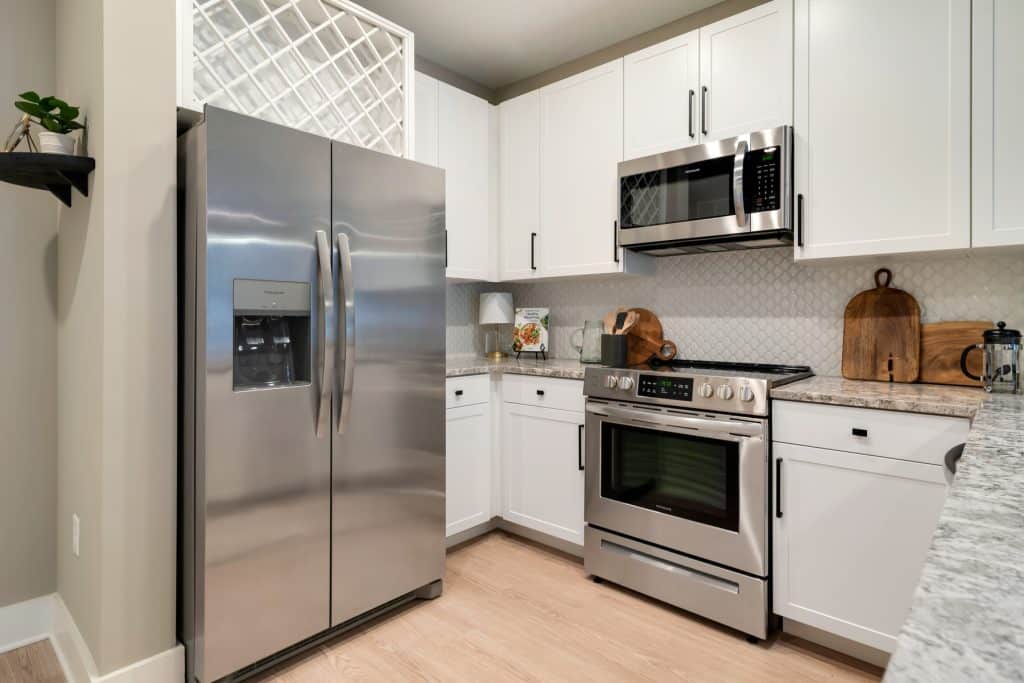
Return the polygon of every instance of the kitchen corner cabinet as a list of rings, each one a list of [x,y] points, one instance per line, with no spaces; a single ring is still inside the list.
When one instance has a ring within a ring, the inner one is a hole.
[[[449,379],[446,383],[447,410],[446,417],[446,536],[453,535],[489,521],[492,517],[491,422],[491,409],[489,401],[490,379],[488,374],[470,377]]]
[[[503,378],[501,453],[503,466],[504,500],[503,519],[579,546],[583,545],[584,523],[584,422],[582,381],[550,379],[508,375]],[[566,400],[579,405],[579,410],[565,410]],[[544,402],[549,400],[560,408],[548,407]]]
[[[1024,138],[1019,134],[1020,122],[1024,120],[1024,43],[1024,4],[1019,0],[973,0],[972,45],[973,93],[972,144],[972,246],[980,247],[1024,244],[1024,194],[1019,190],[1024,184],[1024,171],[1020,161],[1024,156]]]
[[[421,73],[416,73],[416,159],[445,169],[447,249],[447,277],[451,279],[488,281],[496,279],[494,256],[497,252],[496,233],[497,220],[494,182],[497,171],[497,136],[492,105],[482,99]]]
[[[971,81],[971,0],[910,0],[895,3],[854,0],[794,0],[795,53],[794,108],[797,259],[808,259],[966,248],[971,245]],[[1020,47],[1002,48],[1007,56]],[[1008,114],[1014,105],[1002,104]]]
[[[946,450],[967,438],[968,420],[942,417],[775,401],[773,405],[773,455],[774,492],[773,605],[777,614],[891,654],[909,610],[952,477],[942,463]],[[841,451],[852,447],[866,452]]]
[[[500,137],[500,245],[500,279],[505,280],[525,280],[538,275],[538,241],[540,229],[540,96],[537,90],[503,102],[499,105]]]

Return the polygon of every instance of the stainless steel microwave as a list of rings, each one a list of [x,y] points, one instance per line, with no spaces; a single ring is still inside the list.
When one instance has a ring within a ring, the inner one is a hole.
[[[655,255],[667,255],[787,245],[793,242],[793,206],[792,183],[793,132],[791,126],[783,126],[619,163],[618,214],[617,240],[621,246]]]

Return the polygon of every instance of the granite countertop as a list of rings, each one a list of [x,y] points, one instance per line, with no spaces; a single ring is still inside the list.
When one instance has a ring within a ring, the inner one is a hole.
[[[773,398],[972,418],[971,430],[956,475],[941,514],[907,621],[885,674],[885,682],[996,681],[1020,681],[1024,675],[1024,396],[988,394],[978,389],[929,385],[902,385],[816,377],[772,390]]]
[[[512,356],[499,360],[493,360],[477,355],[458,355],[446,357],[446,377],[453,377],[492,373],[505,373],[582,380],[587,366],[576,359],[556,359],[538,360],[523,358],[519,360]]]

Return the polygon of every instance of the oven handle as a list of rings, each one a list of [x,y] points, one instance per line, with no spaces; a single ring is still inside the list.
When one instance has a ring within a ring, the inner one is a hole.
[[[634,422],[643,423],[646,427],[654,424],[672,427],[696,430],[707,433],[728,434],[749,437],[764,437],[764,427],[760,424],[740,422],[727,422],[641,411],[636,411],[605,405],[588,405],[586,409],[587,414]]]
[[[745,157],[748,150],[748,143],[744,140],[740,140],[736,146],[732,179],[736,221],[741,228],[747,225],[747,214],[745,210],[744,197],[744,171]]]

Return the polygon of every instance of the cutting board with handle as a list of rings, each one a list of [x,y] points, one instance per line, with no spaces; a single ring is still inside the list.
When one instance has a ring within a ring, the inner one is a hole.
[[[979,380],[973,380],[965,376],[961,370],[960,363],[961,354],[965,348],[982,342],[982,334],[995,326],[992,321],[949,321],[924,324],[921,331],[920,374],[920,381],[926,383],[959,385],[977,387],[982,385]],[[967,355],[967,369],[977,376],[981,376],[983,369],[983,358],[981,350],[974,350]]]
[[[636,365],[646,363],[653,355],[664,361],[670,360],[676,356],[676,347],[674,343],[664,339],[663,328],[659,318],[651,310],[640,308],[633,308],[629,310],[636,315],[636,321],[628,330],[628,341],[627,364]]]
[[[921,336],[920,307],[914,297],[907,292],[891,287],[892,271],[883,267],[874,273],[875,287],[860,293],[852,298],[845,309],[842,366],[842,377],[850,379],[902,382],[913,382],[918,379],[920,368]]]

